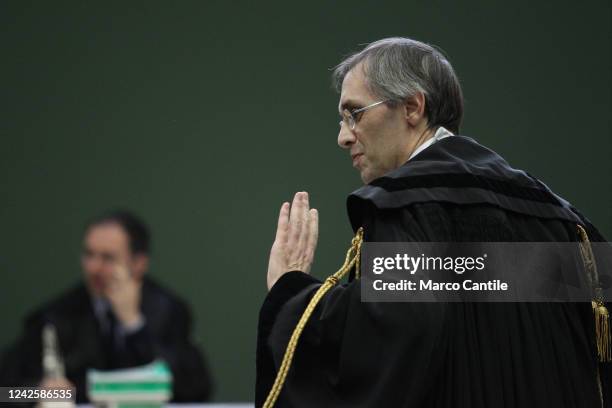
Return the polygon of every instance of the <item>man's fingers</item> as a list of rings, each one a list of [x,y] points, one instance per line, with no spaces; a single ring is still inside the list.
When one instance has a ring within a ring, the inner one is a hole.
[[[69,380],[64,377],[59,377],[57,378],[43,378],[42,383],[41,381],[40,387],[47,388],[65,388],[74,387],[74,386]]]
[[[269,290],[282,274],[292,270],[298,270],[309,273],[318,239],[318,213],[316,209],[310,210],[308,192],[297,192],[293,198],[291,205],[283,203],[280,210],[275,243],[272,246],[268,269],[267,283]]]
[[[309,221],[308,236],[306,250],[307,258],[307,262],[310,264],[314,258],[314,253],[315,253],[318,241],[318,225],[319,227],[318,218],[318,211],[315,209],[311,209],[309,212]]]
[[[113,277],[118,281],[124,281],[128,279],[129,279],[129,272],[128,268],[125,264],[121,263],[118,263],[115,265]]]
[[[301,211],[301,226],[296,247],[296,253],[298,256],[298,258],[304,258],[307,245],[310,224],[309,219],[309,199],[307,193],[303,193],[304,195],[302,200],[303,204]]]
[[[289,248],[294,248],[298,245],[304,222],[306,209],[306,193],[302,192],[299,192],[295,194],[290,211],[289,219],[288,238],[288,244]]]
[[[289,202],[284,202],[280,209],[277,227],[276,236],[276,241],[284,244],[287,240],[288,227],[289,221]]]

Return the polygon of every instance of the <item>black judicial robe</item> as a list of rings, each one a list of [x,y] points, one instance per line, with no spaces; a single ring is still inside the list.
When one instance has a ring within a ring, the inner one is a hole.
[[[324,296],[304,329],[276,407],[467,407],[471,408],[498,407],[595,407],[610,406],[610,363],[598,363],[591,304],[580,303],[361,303],[359,280],[351,279],[348,284],[337,285]],[[592,241],[605,241],[598,231],[568,203],[526,172],[512,168],[503,158],[468,137],[452,136],[433,144],[401,167],[352,193],[347,202],[349,217],[354,230],[364,226],[364,241],[466,242],[577,241],[576,223],[584,225]],[[257,351],[256,406],[262,405],[273,383],[291,333],[310,299],[321,283],[318,279],[297,270],[282,276],[269,292],[260,310]]]

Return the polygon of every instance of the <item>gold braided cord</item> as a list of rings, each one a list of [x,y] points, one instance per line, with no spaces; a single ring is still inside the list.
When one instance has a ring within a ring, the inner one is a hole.
[[[593,292],[592,307],[595,319],[596,344],[599,360],[601,362],[608,362],[612,361],[612,352],[610,326],[610,316],[603,300],[602,291],[599,283],[597,267],[589,238],[584,228],[578,224],[577,229],[581,239],[580,246],[580,250],[583,261],[593,288]]]
[[[358,266],[361,253],[361,245],[363,241],[363,228],[359,228],[346,254],[345,260],[341,268],[331,276],[327,278],[315,293],[306,308],[296,326],[291,336],[287,346],[279,369],[273,385],[263,405],[263,408],[272,408],[279,396],[288,374],[299,339],[304,328],[319,302],[325,294],[343,278],[354,265]]]

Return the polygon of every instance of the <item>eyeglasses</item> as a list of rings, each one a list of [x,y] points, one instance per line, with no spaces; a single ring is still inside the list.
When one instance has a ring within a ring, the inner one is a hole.
[[[348,125],[350,130],[354,130],[356,126],[356,123],[360,120],[363,113],[364,112],[388,101],[389,100],[382,100],[369,105],[362,108],[352,110],[344,109],[341,115],[342,119],[339,123],[341,127],[344,124]]]

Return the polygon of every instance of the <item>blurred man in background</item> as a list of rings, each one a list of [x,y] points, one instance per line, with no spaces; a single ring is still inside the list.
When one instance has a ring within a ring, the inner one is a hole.
[[[147,226],[136,215],[123,211],[115,211],[97,217],[88,223],[84,231],[81,263],[85,280],[31,314],[26,320],[23,334],[17,342],[5,352],[0,363],[0,385],[31,386],[37,385],[76,386],[77,402],[87,401],[86,384],[86,370],[91,368],[105,370],[140,366],[159,358],[168,363],[173,375],[173,401],[205,401],[211,397],[211,379],[202,355],[190,340],[192,324],[190,311],[186,303],[146,276],[150,257],[150,238]],[[42,329],[49,323],[55,327],[59,349],[65,365],[65,378],[44,378],[42,366]]]

